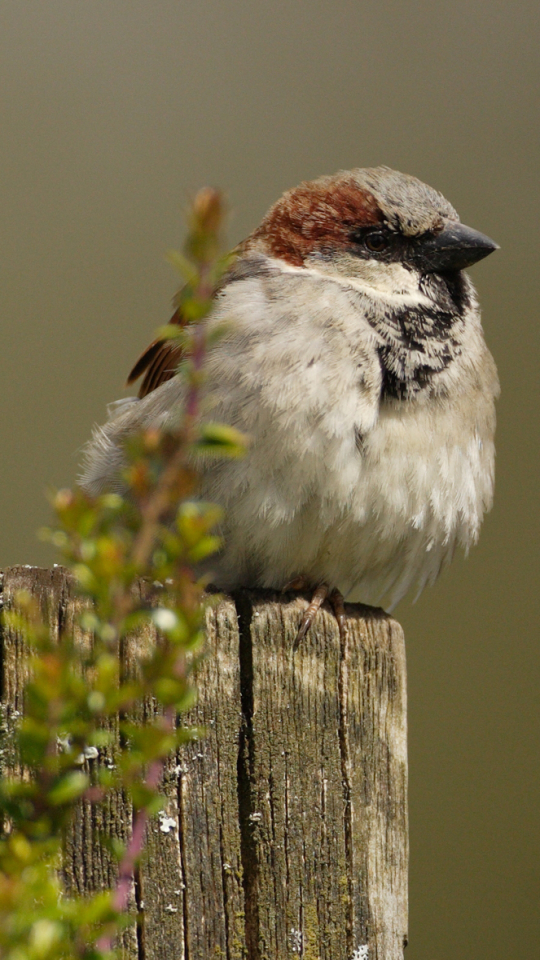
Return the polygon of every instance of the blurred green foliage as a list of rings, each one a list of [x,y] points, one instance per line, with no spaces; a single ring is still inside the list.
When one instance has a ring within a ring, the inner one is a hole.
[[[187,323],[168,326],[166,334],[178,338],[184,356],[180,371],[186,382],[186,406],[173,432],[146,431],[126,444],[125,495],[107,494],[92,500],[80,490],[60,490],[53,498],[58,527],[45,533],[61,552],[63,562],[73,571],[83,602],[78,622],[54,637],[31,595],[20,593],[15,609],[4,612],[4,624],[22,634],[29,650],[30,681],[26,684],[24,714],[5,742],[4,761],[9,769],[0,786],[0,809],[4,825],[0,842],[0,954],[4,960],[88,960],[116,956],[114,945],[123,926],[132,919],[126,914],[133,870],[142,852],[147,819],[161,807],[160,786],[164,762],[185,740],[198,734],[179,725],[178,716],[194,702],[193,667],[201,653],[203,639],[201,601],[204,584],[193,575],[193,565],[212,554],[221,544],[214,530],[221,513],[217,507],[197,501],[197,455],[241,456],[243,439],[226,425],[198,423],[198,399],[208,345],[203,320],[211,305],[212,295],[231,259],[219,254],[224,202],[218,192],[207,188],[198,193],[189,212],[189,230],[185,252],[171,258],[182,273],[183,286],[177,302]],[[115,889],[77,898],[63,887],[60,868],[66,831],[80,798],[100,804],[111,790],[122,790],[134,808],[133,837],[118,851],[118,881]],[[135,675],[123,676],[121,649],[126,638],[147,625],[157,628],[158,643],[149,645]],[[156,708],[143,725],[133,721],[133,705],[151,698]],[[92,766],[92,777],[86,761],[112,749],[114,739],[114,763]]]

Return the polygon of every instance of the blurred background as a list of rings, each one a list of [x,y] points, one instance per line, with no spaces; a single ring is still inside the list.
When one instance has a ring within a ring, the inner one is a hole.
[[[463,0],[408,3],[391,0],[275,0],[263,4],[245,0],[27,0],[0,6],[0,267],[2,298],[2,373],[0,566],[21,563],[49,565],[56,559],[34,532],[50,519],[45,488],[73,484],[82,447],[95,421],[103,422],[106,402],[122,396],[125,376],[157,326],[167,321],[177,280],[163,254],[182,243],[184,204],[201,184],[214,184],[226,190],[233,212],[228,233],[231,245],[250,232],[282,190],[322,173],[382,163],[417,176],[446,194],[465,222],[498,240],[502,250],[471,270],[481,296],[486,334],[501,374],[496,505],[469,560],[460,559],[414,607],[406,600],[396,612],[406,630],[409,670],[411,858],[409,960],[495,960],[539,956],[539,665],[538,505],[539,229],[539,79],[540,7],[533,1]]]

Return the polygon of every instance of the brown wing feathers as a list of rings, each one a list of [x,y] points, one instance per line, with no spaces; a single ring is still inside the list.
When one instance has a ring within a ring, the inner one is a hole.
[[[145,374],[139,389],[138,395],[141,399],[173,377],[182,357],[182,349],[180,345],[171,340],[155,339],[143,352],[133,367],[127,379],[127,385],[129,386]],[[169,322],[182,326],[187,322],[178,309]]]
[[[144,378],[140,386],[138,395],[141,399],[174,376],[183,355],[182,347],[173,340],[155,339],[146,349],[137,360],[128,377],[126,386],[130,386],[144,374]],[[187,321],[181,310],[178,306],[169,323],[185,327]],[[213,297],[217,294],[230,276],[230,270],[225,275],[213,290]],[[245,245],[240,244],[233,253],[240,253]]]

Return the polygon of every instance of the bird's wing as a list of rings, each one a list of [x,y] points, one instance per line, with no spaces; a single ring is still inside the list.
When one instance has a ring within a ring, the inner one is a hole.
[[[173,340],[157,338],[146,348],[136,362],[129,374],[126,385],[130,386],[144,374],[144,378],[139,389],[138,397],[142,399],[162,384],[171,379],[175,374],[180,363],[184,356],[184,351],[181,345]],[[215,298],[230,280],[239,279],[250,275],[254,269],[236,257],[240,257],[247,245],[247,241],[238,245],[230,254],[230,263],[223,276],[216,282],[211,298]],[[176,309],[169,323],[183,327],[187,325],[188,321],[179,305]],[[260,268],[261,256],[252,258],[256,268]]]
[[[142,399],[158,387],[173,377],[183,356],[182,346],[173,340],[158,338],[151,343],[144,351],[134,365],[127,379],[127,386],[131,385],[144,374],[144,378],[139,389],[138,396]],[[170,324],[184,326],[187,322],[179,307],[171,317]]]

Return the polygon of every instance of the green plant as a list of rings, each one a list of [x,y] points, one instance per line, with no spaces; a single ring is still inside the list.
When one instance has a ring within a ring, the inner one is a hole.
[[[160,785],[165,759],[189,738],[199,734],[179,726],[177,718],[194,700],[193,666],[201,654],[203,640],[201,602],[204,584],[195,578],[192,567],[220,546],[214,530],[220,510],[197,500],[197,455],[237,456],[242,454],[242,438],[228,427],[200,423],[198,403],[207,346],[204,323],[213,292],[230,259],[219,256],[219,235],[223,214],[222,198],[215,190],[203,190],[190,208],[186,254],[173,257],[185,280],[178,300],[187,325],[165,327],[161,335],[178,338],[184,357],[180,370],[186,384],[186,404],[173,432],[147,431],[126,444],[125,495],[107,494],[92,500],[81,491],[62,490],[52,498],[59,528],[47,533],[72,571],[84,601],[78,624],[55,638],[30,595],[19,595],[16,609],[5,612],[5,624],[21,633],[29,649],[31,679],[26,685],[24,714],[15,732],[10,775],[3,780],[0,791],[4,827],[0,847],[0,953],[5,960],[87,959],[113,957],[115,939],[128,919],[126,912],[132,873],[143,849],[147,819],[160,807]],[[134,811],[132,835],[124,849],[117,850],[119,876],[115,889],[77,898],[63,888],[60,870],[63,840],[76,804],[83,798],[99,805],[110,790],[121,790],[129,797]],[[123,676],[120,653],[125,640],[150,623],[158,630],[158,642],[147,646],[135,672]],[[143,726],[132,719],[133,704],[151,698],[156,709]],[[84,759],[114,748],[115,763],[100,765],[92,778]]]

